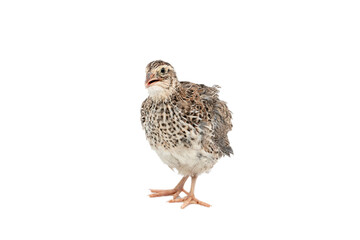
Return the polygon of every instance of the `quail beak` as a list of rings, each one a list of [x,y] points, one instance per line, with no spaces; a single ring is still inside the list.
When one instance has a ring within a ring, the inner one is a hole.
[[[146,77],[145,86],[147,88],[152,84],[161,80],[160,78],[156,78],[154,74],[148,73]]]

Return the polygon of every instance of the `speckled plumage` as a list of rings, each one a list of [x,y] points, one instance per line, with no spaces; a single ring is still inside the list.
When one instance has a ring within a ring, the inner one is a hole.
[[[185,176],[197,176],[203,172],[207,172],[212,168],[219,158],[225,155],[230,156],[233,152],[228,140],[227,133],[232,129],[231,114],[225,102],[220,100],[218,96],[218,86],[210,87],[204,85],[187,82],[178,82],[175,71],[171,65],[162,61],[155,61],[150,63],[146,66],[147,80],[146,85],[149,91],[149,96],[143,103],[141,109],[141,122],[145,131],[146,137],[152,147],[157,153],[163,162],[173,169],[177,169],[179,173]],[[151,79],[157,80],[152,83]]]

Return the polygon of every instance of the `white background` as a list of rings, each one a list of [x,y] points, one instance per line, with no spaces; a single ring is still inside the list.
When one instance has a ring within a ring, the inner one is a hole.
[[[278,239],[360,239],[359,153],[360,141],[359,86],[360,46],[360,8],[355,1],[182,1],[177,3],[164,1],[71,1],[0,1],[0,239]],[[192,205],[182,211],[179,204],[166,203],[169,198],[148,199],[149,188],[172,188],[182,177],[165,166],[149,147],[140,124],[140,105],[147,95],[144,85],[146,63],[159,59],[169,61],[175,68],[180,80],[222,86],[221,95],[233,113],[233,130],[229,135],[235,156],[221,159],[210,174],[200,175],[195,193],[199,199],[212,204],[211,208]]]

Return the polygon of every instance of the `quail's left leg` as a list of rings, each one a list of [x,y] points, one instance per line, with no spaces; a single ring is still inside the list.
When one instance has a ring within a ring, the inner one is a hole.
[[[192,204],[198,204],[207,207],[208,207],[212,206],[195,198],[194,193],[195,186],[197,178],[197,176],[192,176],[192,180],[190,193],[186,196],[183,198],[179,198],[168,201],[172,203],[177,202],[184,202],[182,206],[180,207],[183,209],[189,205]]]
[[[148,195],[151,197],[155,197],[168,196],[172,195],[174,200],[175,199],[178,198],[181,192],[186,192],[184,193],[189,194],[183,188],[185,183],[188,178],[188,176],[184,176],[180,181],[175,187],[174,189],[162,190],[150,189],[150,190],[153,194]]]

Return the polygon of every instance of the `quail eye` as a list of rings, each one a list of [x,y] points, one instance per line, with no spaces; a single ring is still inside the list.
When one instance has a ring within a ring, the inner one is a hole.
[[[165,72],[165,68],[163,68],[160,70],[163,75]]]

